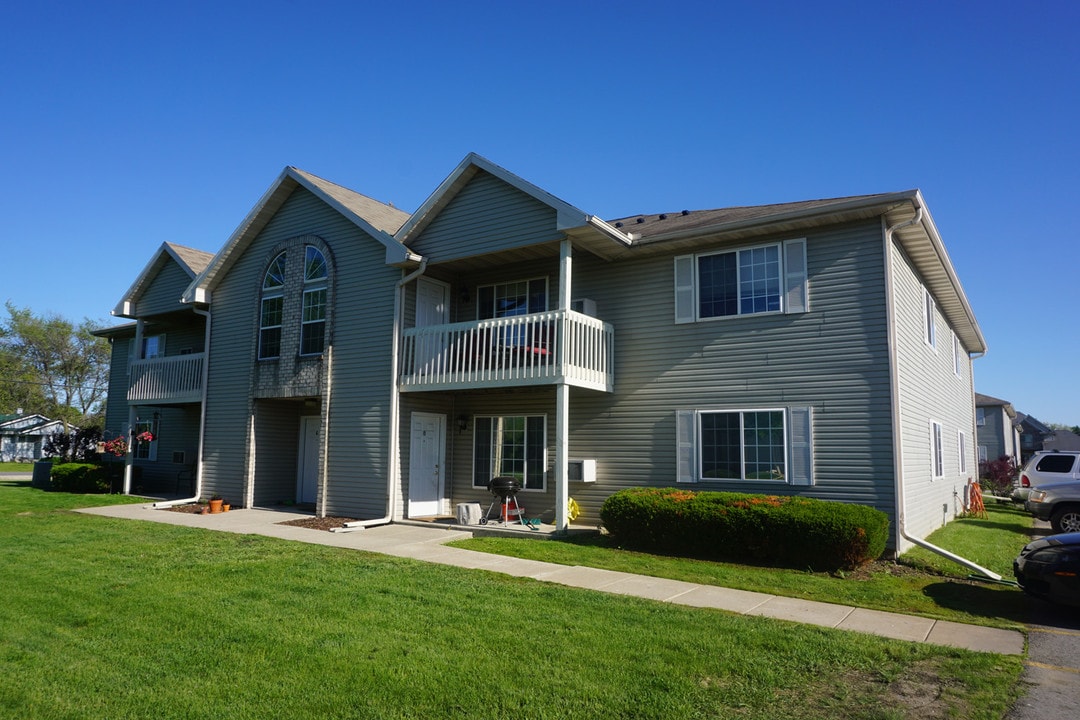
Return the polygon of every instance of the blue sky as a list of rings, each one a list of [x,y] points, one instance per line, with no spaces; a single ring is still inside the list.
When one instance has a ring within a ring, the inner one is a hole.
[[[372,3],[343,2],[87,3],[45,1],[8,7],[0,24],[0,148],[6,165],[0,179],[0,298],[34,310],[113,323],[108,313],[163,240],[216,252],[285,165],[294,165],[411,212],[471,150],[599,217],[779,202],[921,188],[989,344],[989,353],[975,362],[977,391],[1002,398],[1046,422],[1080,423],[1080,255],[1074,211],[1079,187],[1080,3],[828,2],[718,3],[714,2]]]

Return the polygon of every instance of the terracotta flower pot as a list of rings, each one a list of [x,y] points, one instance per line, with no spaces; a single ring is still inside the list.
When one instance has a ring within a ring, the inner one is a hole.
[[[231,507],[231,505],[227,503],[223,503],[222,508],[222,512],[226,512],[230,511]]]
[[[212,514],[221,513],[222,509],[223,501],[220,499],[212,499],[209,501],[210,513]]]

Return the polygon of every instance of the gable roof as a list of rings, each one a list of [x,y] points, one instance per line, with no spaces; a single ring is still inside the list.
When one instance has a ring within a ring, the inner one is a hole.
[[[487,172],[511,186],[556,210],[556,229],[566,231],[586,228],[597,231],[617,246],[630,247],[631,241],[629,235],[615,228],[608,223],[569,204],[544,190],[475,153],[470,153],[462,161],[401,227],[395,235],[396,239],[404,244],[420,235],[423,231],[469,182],[479,171]]]
[[[211,253],[168,242],[163,242],[112,311],[113,315],[130,315],[135,303],[169,260],[175,262],[192,280],[205,269],[212,257]]]
[[[420,260],[393,236],[409,216],[403,211],[291,166],[287,166],[204,269],[183,294],[183,302],[208,303],[215,286],[280,208],[296,188],[303,187],[362,230],[383,244],[386,249],[387,264],[401,264]]]

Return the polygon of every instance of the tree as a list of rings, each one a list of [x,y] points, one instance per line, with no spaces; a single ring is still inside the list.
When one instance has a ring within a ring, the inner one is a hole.
[[[108,341],[90,334],[95,324],[86,318],[77,326],[56,314],[38,315],[26,308],[18,308],[8,300],[6,307],[9,317],[0,324],[0,371],[5,379],[10,377],[14,381],[1,384],[6,386],[0,398],[4,405],[0,411],[12,412],[21,407],[28,413],[36,413],[82,425],[93,424],[94,416],[101,414],[107,391],[110,354]]]
[[[97,456],[97,443],[102,440],[102,431],[100,427],[92,426],[73,431],[58,431],[46,437],[43,447],[46,456],[60,458],[62,462],[82,461],[86,462],[94,460]]]

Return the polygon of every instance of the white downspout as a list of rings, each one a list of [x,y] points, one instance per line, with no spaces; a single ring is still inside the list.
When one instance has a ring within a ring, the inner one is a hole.
[[[333,528],[334,532],[347,532],[359,530],[372,526],[388,524],[393,520],[394,500],[398,484],[399,420],[398,361],[403,308],[402,305],[402,294],[405,285],[424,274],[429,260],[425,257],[421,259],[419,267],[411,273],[403,277],[396,283],[395,290],[394,315],[391,360],[391,395],[389,434],[389,451],[387,473],[387,507],[386,514],[380,518],[350,522],[339,528]]]
[[[204,342],[204,355],[201,382],[202,382],[199,430],[196,459],[195,494],[190,498],[154,503],[152,507],[157,508],[167,508],[171,506],[196,502],[200,499],[203,475],[203,460],[207,403],[211,330],[212,316],[210,310],[201,310],[193,307],[193,312],[205,317]]]
[[[324,518],[326,514],[328,478],[327,477],[328,461],[330,418],[330,404],[332,388],[333,368],[333,341],[327,347],[325,400],[323,411],[326,419],[325,427],[321,428],[322,438],[322,445],[320,475],[320,486],[318,490],[319,504],[317,515]]]
[[[901,398],[899,392],[899,382],[896,349],[896,332],[894,314],[892,251],[892,238],[894,233],[901,229],[921,222],[924,210],[917,200],[913,200],[917,212],[912,218],[887,228],[884,234],[885,283],[888,319],[887,323],[890,365],[890,390],[892,411],[894,470],[896,497],[897,526],[900,536],[912,543],[938,554],[994,580],[1002,580],[1001,576],[968,560],[907,533],[905,524],[906,502],[902,459],[901,416]]]

